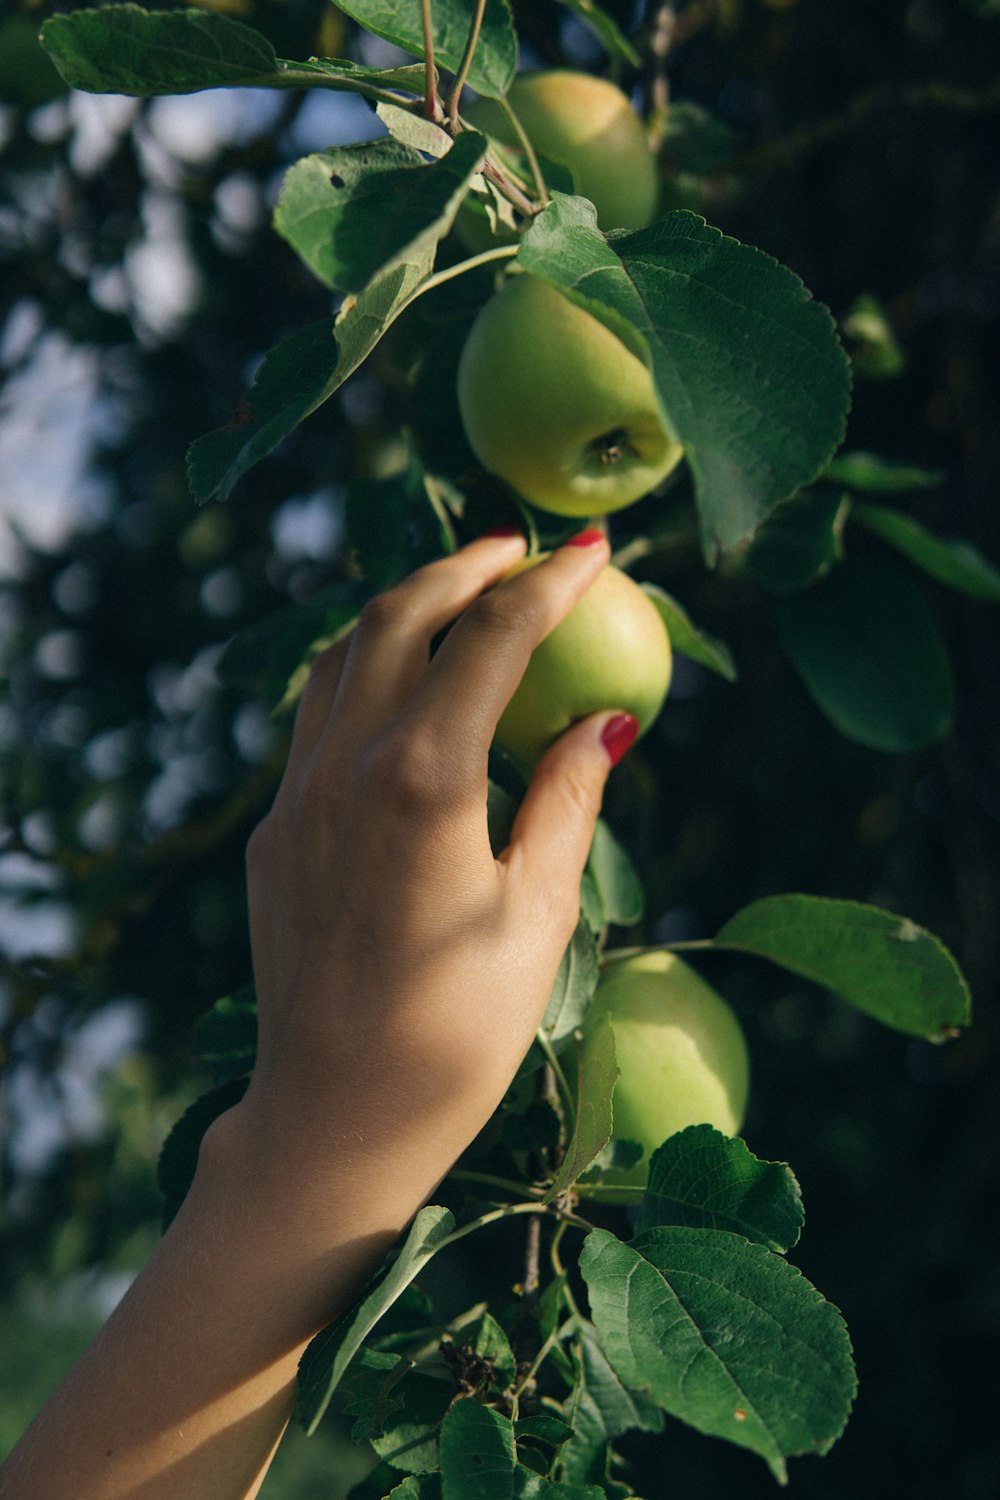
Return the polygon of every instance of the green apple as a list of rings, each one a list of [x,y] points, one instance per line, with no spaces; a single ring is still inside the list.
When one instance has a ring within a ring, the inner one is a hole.
[[[479,461],[532,504],[557,514],[578,517],[606,514],[631,504],[658,484],[678,464],[684,450],[665,430],[650,370],[607,326],[540,278],[524,273],[512,275],[478,313],[465,342],[458,366],[457,393],[465,433]]]
[[[749,1085],[749,1059],[742,1028],[728,1004],[683,961],[671,953],[657,949],[611,965],[593,997],[582,1026],[584,1058],[603,1016],[610,1017],[621,1074],[613,1093],[614,1139],[637,1141],[645,1154],[633,1167],[611,1169],[605,1180],[610,1185],[645,1186],[651,1153],[669,1136],[691,1125],[708,1123],[727,1135],[737,1135],[744,1121]]]
[[[568,168],[578,192],[594,203],[601,228],[634,230],[646,227],[655,218],[658,196],[657,166],[643,127],[625,94],[610,81],[568,70],[519,73],[506,98],[537,153]],[[519,139],[498,102],[483,97],[465,112],[470,124],[506,146],[516,147]]]
[[[600,710],[619,709],[635,715],[642,735],[659,713],[669,688],[672,664],[671,646],[660,614],[644,591],[622,571],[608,565],[569,614],[535,649],[521,682],[497,726],[495,741],[527,777],[547,747],[575,721]],[[538,564],[542,555],[523,560],[513,572]]]

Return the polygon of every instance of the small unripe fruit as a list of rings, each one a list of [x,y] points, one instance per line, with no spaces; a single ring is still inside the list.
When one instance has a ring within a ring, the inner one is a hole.
[[[672,663],[670,640],[656,607],[638,585],[623,572],[607,565],[572,611],[535,649],[521,682],[497,726],[495,740],[527,777],[548,746],[576,721],[592,713],[609,709],[625,710],[638,720],[640,736],[650,726],[662,707],[669,686]],[[514,573],[543,561],[538,556],[523,560]]]
[[[602,515],[631,504],[658,484],[684,455],[664,427],[650,370],[606,325],[537,276],[520,274],[511,277],[480,311],[469,332],[459,361],[457,391],[462,421],[471,446],[480,462],[532,504],[558,514],[579,517]]]
[[[605,1178],[606,1185],[643,1186],[647,1180],[650,1155],[667,1137],[691,1125],[708,1123],[728,1136],[738,1134],[744,1120],[749,1086],[749,1060],[745,1039],[737,1018],[723,998],[678,957],[661,949],[613,964],[599,984],[582,1027],[584,1056],[603,1016],[610,1017],[621,1074],[613,1092],[614,1139],[637,1141],[643,1148],[643,1156],[633,1167],[612,1169]]]

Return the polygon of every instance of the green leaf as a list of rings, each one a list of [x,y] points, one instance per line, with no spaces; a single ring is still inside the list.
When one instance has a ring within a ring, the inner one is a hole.
[[[346,297],[335,320],[323,319],[296,332],[269,352],[251,390],[241,401],[234,421],[197,440],[188,451],[188,470],[191,492],[200,504],[213,498],[226,499],[239,479],[337,390],[365,359],[430,274],[439,240],[447,233],[469,184],[481,161],[481,138],[472,132],[458,140],[445,160],[419,169],[426,174],[439,174],[440,195],[432,194],[440,209],[439,215],[420,224],[410,223],[411,237],[395,256],[386,261],[358,295]]]
[[[269,351],[256,376],[253,388],[240,400],[232,421],[196,440],[188,450],[188,474],[191,491],[196,502],[205,503],[214,498],[226,500],[240,477],[270,452],[333,393],[341,382],[341,353],[335,340],[335,321],[325,317],[295,332]],[[430,268],[423,265],[420,280]]]
[[[761,1246],[724,1231],[656,1227],[626,1246],[605,1230],[594,1230],[587,1238],[580,1259],[596,1330],[612,1366],[624,1384],[645,1390],[666,1411],[704,1433],[717,1436],[760,1454],[781,1483],[786,1479],[786,1456],[828,1450],[844,1428],[857,1386],[849,1342],[841,1316],[791,1264]]]
[[[527,1439],[556,1449],[572,1437],[572,1428],[560,1419],[547,1414],[543,1414],[514,1420],[515,1440]]]
[[[804,1218],[799,1185],[787,1164],[758,1160],[740,1139],[727,1137],[708,1124],[690,1126],[669,1138],[652,1154],[647,1189],[637,1211],[635,1230],[638,1234],[652,1227],[673,1225],[728,1230],[780,1253],[797,1244]]]
[[[923,594],[909,573],[887,559],[859,557],[846,560],[816,586],[800,593],[776,597],[773,604],[779,637],[813,699],[841,734],[864,745],[892,754],[919,750],[943,738],[950,727],[954,688],[945,646]]]
[[[167,1228],[179,1209],[193,1181],[202,1140],[210,1125],[243,1097],[249,1081],[245,1076],[229,1081],[201,1095],[184,1113],[169,1132],[161,1150],[157,1166],[157,1182],[163,1198],[163,1229]]]
[[[971,544],[960,538],[944,539],[932,535],[911,517],[888,507],[867,503],[854,503],[852,518],[901,552],[926,573],[945,585],[975,598],[992,603],[1000,603],[1000,570],[990,562]]]
[[[225,648],[217,669],[221,681],[254,693],[261,700],[274,706],[286,706],[297,700],[304,686],[313,658],[326,646],[332,643],[353,623],[372,590],[354,580],[334,584],[322,590],[309,605],[293,604],[277,610],[239,632]]]
[[[736,133],[717,116],[693,101],[671,101],[665,114],[661,155],[673,171],[698,175],[709,173],[729,162],[739,141]]]
[[[605,913],[597,885],[589,871],[585,869],[580,882],[580,905],[582,917],[595,937],[600,934],[605,925]]]
[[[642,66],[642,58],[611,15],[592,0],[560,0],[564,7],[572,12],[588,27],[601,43],[610,58],[617,59],[632,67],[638,68]]]
[[[812,298],[798,278],[770,257],[723,234],[695,214],[674,211],[648,229],[604,240],[587,200],[554,195],[554,203],[537,217],[521,244],[519,264],[557,286],[606,324],[651,363],[666,423],[684,447],[697,492],[703,547],[709,562],[750,535],[776,504],[817,477],[841,441],[849,402],[850,369],[828,310]]]
[[[656,585],[644,581],[640,586],[657,608],[667,630],[672,649],[686,656],[731,682],[736,680],[738,671],[728,644],[695,626],[679,601]]]
[[[513,1500],[607,1500],[607,1493],[603,1487],[590,1485],[564,1484],[530,1471],[519,1465],[514,1474]]]
[[[581,919],[563,956],[541,1026],[556,1047],[566,1043],[581,1022],[599,978],[598,955],[597,945],[587,923]]]
[[[595,829],[586,867],[593,880],[600,898],[605,921],[624,926],[634,925],[643,918],[645,907],[645,895],[640,878],[624,848],[620,845],[603,819],[598,819]]]
[[[148,12],[136,5],[123,4],[50,17],[42,26],[41,41],[65,80],[72,87],[92,92],[134,95],[179,94],[213,87],[256,86],[276,81],[281,67],[269,40],[249,26],[221,15],[196,9]]]
[[[864,451],[850,451],[838,454],[826,467],[820,477],[823,481],[865,493],[895,493],[937,487],[944,481],[940,472],[891,461]]]
[[[802,492],[779,505],[764,522],[755,535],[744,558],[745,572],[758,584],[776,594],[798,590],[816,582],[843,558],[843,531],[850,508],[850,497],[823,490]]]
[[[385,1500],[441,1500],[441,1475],[437,1472],[425,1474],[410,1475],[385,1496]]]
[[[907,361],[883,304],[872,293],[865,293],[856,298],[843,321],[843,331],[848,344],[853,369],[860,378],[875,380],[890,380],[899,377],[905,370]]]
[[[445,129],[422,115],[394,104],[379,102],[376,106],[376,113],[393,139],[428,156],[439,159],[446,156],[454,141]]]
[[[388,1420],[402,1408],[404,1399],[399,1387],[400,1382],[412,1367],[410,1361],[402,1354],[381,1352],[364,1347],[358,1353],[341,1382],[340,1390],[344,1410],[355,1419],[351,1429],[351,1437],[355,1444],[380,1436]]]
[[[517,1362],[503,1328],[489,1312],[485,1312],[472,1329],[469,1336],[463,1340],[463,1346],[467,1348],[479,1359],[487,1362],[490,1367],[488,1383],[490,1389],[501,1392],[514,1380],[517,1370]]]
[[[250,1072],[255,1064],[257,1041],[257,1010],[254,986],[250,983],[232,994],[222,998],[195,1022],[194,1039],[196,1053],[218,1076],[229,1077]]]
[[[783,895],[762,899],[740,910],[717,934],[713,946],[753,953],[828,989],[868,1015],[894,1029],[931,1040],[942,1040],[969,1023],[971,1002],[966,982],[955,960],[937,937],[911,921],[869,905],[805,895]]]
[[[617,1062],[613,1028],[609,1017],[604,1017],[592,1034],[584,1062],[580,1063],[578,1076],[576,1120],[573,1135],[557,1176],[545,1195],[544,1202],[551,1202],[565,1193],[598,1157],[611,1138],[613,1127],[612,1092],[621,1072]]]
[[[422,95],[426,71],[423,64],[390,69],[369,68],[343,59],[311,59],[307,62],[291,62],[278,58],[267,38],[243,23],[212,11],[193,8],[151,11],[125,3],[50,17],[42,27],[42,43],[67,83],[84,91],[141,96],[178,95],[218,87],[330,88],[350,90],[377,99],[391,99],[390,89]]]
[[[370,1331],[442,1245],[454,1227],[454,1217],[446,1208],[430,1205],[418,1213],[394,1260],[382,1268],[356,1302],[316,1336],[307,1347],[300,1362],[296,1416],[308,1433],[314,1432],[347,1368]]]
[[[507,92],[517,66],[517,41],[507,0],[487,0],[483,24],[468,81],[477,92],[494,97],[502,96]],[[417,56],[425,55],[420,0],[338,0],[338,8],[357,21],[368,30]],[[433,41],[436,64],[455,72],[459,66],[468,35],[473,9],[468,0],[432,0]]]
[[[419,566],[455,549],[455,540],[452,530],[442,517],[427,486],[425,470],[412,454],[406,468],[387,477],[371,479],[355,479],[348,485],[345,510],[348,533],[360,567],[376,592],[393,586]]]
[[[412,240],[411,219],[421,224],[427,220],[422,201],[412,204],[408,201],[415,188],[419,200],[441,179],[420,170],[425,164],[420,153],[389,138],[331,149],[300,158],[286,173],[274,215],[274,227],[326,286],[345,292],[358,292],[385,260],[395,255]],[[393,213],[385,213],[386,203],[392,201]]]
[[[558,1471],[561,1478],[570,1482],[603,1484],[607,1477],[610,1440],[628,1430],[662,1431],[663,1415],[643,1394],[626,1389],[612,1368],[592,1324],[580,1318],[574,1338],[573,1353],[576,1379],[565,1409],[573,1430],[572,1436],[559,1453]]]
[[[390,138],[336,148],[302,158],[287,172],[274,216],[274,226],[326,286],[345,292],[357,292],[385,265],[395,260],[427,226],[438,222],[447,213],[458,179],[466,186],[481,164],[486,142],[473,132],[465,132],[440,161],[427,165],[419,152]],[[392,203],[392,213],[386,213],[386,203]]]
[[[442,1500],[498,1500],[502,1496],[513,1496],[514,1474],[516,1459],[513,1424],[500,1413],[469,1398],[456,1401],[442,1423],[440,1439],[440,1463],[442,1479]]]
[[[454,1396],[454,1391],[450,1383],[423,1375],[417,1369],[401,1387],[402,1404],[386,1416],[381,1433],[371,1439],[371,1445],[377,1455],[394,1469],[409,1473],[425,1473],[437,1470],[439,1463],[439,1432],[442,1420]]]

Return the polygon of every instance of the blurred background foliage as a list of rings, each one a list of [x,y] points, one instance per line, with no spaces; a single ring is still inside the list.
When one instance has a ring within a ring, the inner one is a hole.
[[[285,741],[263,705],[214,671],[232,634],[357,572],[342,522],[346,481],[399,468],[401,422],[448,409],[447,366],[411,398],[390,345],[277,453],[253,470],[226,507],[193,508],[183,468],[188,441],[227,420],[265,349],[330,305],[268,220],[284,168],[304,152],[378,133],[366,105],[345,96],[216,93],[147,102],[67,94],[33,39],[51,3],[0,3],[0,846],[0,1025],[4,1185],[0,1288],[6,1358],[0,1371],[0,1442],[9,1445],[146,1255],[159,1229],[154,1160],[169,1124],[208,1081],[192,1060],[192,1024],[202,1010],[249,977],[241,862],[246,836],[272,795]],[[793,1466],[792,1485],[802,1497],[933,1496],[991,1500],[1000,1492],[991,1373],[1000,1332],[1000,1271],[993,1220],[1000,1159],[997,1010],[1000,957],[1000,642],[995,609],[923,582],[957,675],[955,723],[944,743],[910,756],[884,755],[841,739],[812,704],[779,647],[765,597],[732,561],[708,575],[692,547],[654,545],[661,514],[650,501],[615,518],[615,544],[654,537],[633,571],[674,591],[699,623],[731,643],[741,675],[733,686],[683,662],[661,722],[615,776],[606,816],[639,865],[649,894],[647,925],[627,941],[707,936],[749,899],[787,889],[866,900],[903,913],[940,934],[963,964],[976,1002],[973,1031],[945,1049],[906,1040],[764,966],[715,954],[703,969],[740,1011],[756,1069],[746,1138],[756,1154],[790,1161],[803,1184],[808,1220],[797,1263],[844,1311],[856,1345],[862,1391],[846,1436],[826,1459]],[[623,80],[642,102],[697,104],[719,123],[720,150],[692,154],[667,114],[665,202],[683,204],[790,265],[833,311],[856,366],[849,446],[941,471],[943,481],[900,502],[934,533],[963,536],[1000,561],[1000,6],[986,0],[700,0],[674,6],[605,1],[633,37],[658,39],[661,64]],[[634,1486],[649,1497],[774,1493],[758,1461],[670,1425],[665,1437],[626,1439]],[[321,0],[234,0],[223,7],[268,33],[283,56],[346,55],[359,44],[352,25]],[[341,1496],[363,1468],[334,1423],[317,1441],[291,1440],[264,1491],[279,1500]],[[515,3],[527,63],[607,66],[591,35],[548,0]],[[498,1233],[494,1266],[449,1263],[449,1292],[509,1296],[512,1246]],[[881,543],[851,532],[851,547],[877,554]]]

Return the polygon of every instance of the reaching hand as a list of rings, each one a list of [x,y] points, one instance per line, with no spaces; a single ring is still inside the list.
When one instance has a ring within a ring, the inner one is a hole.
[[[259,1061],[241,1113],[260,1128],[261,1150],[306,1152],[322,1177],[322,1161],[370,1186],[373,1172],[398,1174],[427,1193],[499,1103],[540,1022],[560,959],[578,918],[580,881],[612,756],[601,735],[627,736],[635,723],[611,712],[592,716],[562,737],[542,759],[518,814],[508,848],[495,857],[486,832],[487,756],[493,732],[535,646],[576,603],[607,561],[607,543],[591,531],[537,567],[499,582],[524,551],[521,537],[485,538],[420,570],[366,607],[354,632],[318,659],[300,707],[287,769],[273,808],[251,838],[248,862],[251,930],[260,1015]],[[432,658],[431,640],[448,625],[452,627]]]

